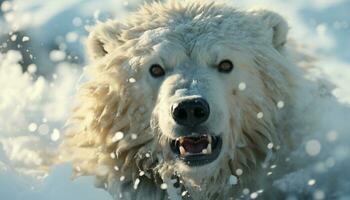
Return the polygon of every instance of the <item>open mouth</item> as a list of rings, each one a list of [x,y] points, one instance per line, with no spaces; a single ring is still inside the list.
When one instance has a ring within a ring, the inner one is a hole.
[[[177,155],[179,159],[183,160],[187,165],[192,166],[198,166],[202,165],[207,164],[213,161],[219,156],[221,149],[222,144],[222,140],[220,136],[202,135],[200,136],[186,136],[180,137],[174,140],[172,140],[170,145],[173,152]]]

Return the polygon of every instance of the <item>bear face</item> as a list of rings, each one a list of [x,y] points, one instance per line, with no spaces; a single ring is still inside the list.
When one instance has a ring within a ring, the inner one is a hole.
[[[284,53],[288,27],[283,18],[273,12],[265,11],[244,12],[220,5],[195,2],[171,2],[164,4],[146,5],[125,21],[109,21],[99,24],[91,30],[87,43],[87,49],[92,61],[87,69],[90,79],[79,91],[78,105],[74,111],[64,147],[76,156],[72,159],[79,168],[81,174],[93,174],[108,184],[120,179],[124,180],[124,188],[131,188],[129,193],[141,193],[132,191],[132,186],[125,186],[126,183],[133,182],[141,169],[154,186],[162,182],[168,183],[177,178],[183,184],[180,188],[189,192],[193,199],[214,199],[223,194],[217,192],[227,184],[229,176],[236,173],[236,169],[243,169],[251,177],[256,166],[264,160],[269,150],[268,144],[278,145],[281,140],[277,128],[279,116],[284,115],[276,104],[288,104],[293,101],[294,83],[296,72]],[[161,196],[165,194],[156,186],[154,191]],[[121,189],[109,189],[113,194]],[[131,199],[136,199],[134,194],[129,194]],[[240,184],[246,184],[243,176]]]

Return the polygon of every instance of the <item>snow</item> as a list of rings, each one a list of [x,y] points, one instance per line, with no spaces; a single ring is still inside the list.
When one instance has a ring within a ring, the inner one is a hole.
[[[241,176],[243,174],[243,170],[241,169],[236,169],[236,174],[237,176]]]
[[[236,176],[232,175],[229,177],[229,179],[228,184],[231,185],[236,185],[238,182],[238,180]]]
[[[282,101],[278,101],[277,106],[280,110],[281,109],[284,107],[284,102]]]
[[[140,171],[139,176],[141,177],[146,174],[145,173],[144,171]]]
[[[162,190],[166,190],[168,187],[166,183],[162,183],[160,186],[160,187]]]
[[[37,129],[37,125],[34,123],[30,123],[28,127],[28,130],[31,132],[35,132]]]
[[[138,135],[134,133],[131,134],[131,139],[133,140],[137,139]]]
[[[112,138],[112,142],[116,142],[122,139],[123,139],[124,135],[124,133],[119,131],[117,132],[116,132],[114,136]]]
[[[134,190],[137,190],[138,186],[140,182],[140,179],[138,178],[137,177],[134,183],[134,187],[133,185]]]
[[[250,198],[252,199],[256,199],[258,197],[258,193],[254,192],[250,194]]]
[[[27,36],[25,36],[22,38],[22,42],[25,42],[30,40],[31,39]]]
[[[93,188],[93,177],[83,177],[71,182],[71,167],[67,165],[56,166],[49,172],[38,167],[44,162],[42,155],[43,151],[52,153],[62,137],[62,131],[72,103],[72,99],[78,85],[83,81],[80,77],[85,63],[84,51],[82,43],[86,37],[86,28],[98,20],[103,20],[109,17],[121,17],[141,3],[142,0],[121,1],[117,0],[107,0],[103,2],[87,0],[54,1],[36,0],[15,0],[1,2],[0,24],[2,28],[0,38],[5,38],[0,45],[0,136],[0,189],[1,199],[21,200],[91,199],[112,200],[105,190]],[[318,68],[318,75],[323,76],[337,86],[332,92],[340,102],[350,105],[350,38],[350,17],[348,13],[350,6],[349,0],[301,0],[291,1],[269,0],[226,0],[225,3],[244,8],[267,8],[282,14],[289,22],[291,38],[305,45],[305,50],[316,56],[315,64]],[[303,144],[302,149],[307,155],[306,159],[320,158],[315,164],[306,169],[300,169],[275,182],[274,185],[284,191],[298,191],[308,188],[313,188],[313,199],[327,199],[327,192],[331,185],[325,184],[330,177],[340,178],[335,184],[339,191],[348,191],[349,182],[341,171],[348,168],[350,164],[347,160],[350,150],[348,145],[350,137],[335,129],[328,130],[317,138],[310,138]],[[259,198],[260,191],[251,193],[246,187],[242,193],[252,199]],[[111,139],[116,143],[125,136],[120,132]],[[246,83],[242,82],[237,87],[242,91],[246,89]],[[337,113],[331,113],[329,121],[337,120]],[[282,100],[276,103],[278,109],[285,108]],[[267,175],[272,176],[275,167],[272,165]],[[101,165],[100,173],[105,174],[108,169]],[[3,48],[13,43],[13,47],[11,51]],[[240,176],[244,172],[238,168],[235,175]],[[349,193],[344,192],[343,199],[350,198]],[[162,183],[161,188],[167,190],[167,183]],[[229,181],[234,183],[236,177],[232,175]],[[135,182],[136,190],[140,180],[136,178]],[[260,112],[256,116],[261,119],[264,113]],[[129,78],[130,84],[137,81],[133,78]],[[267,146],[268,150],[274,147],[272,143]],[[132,138],[136,139],[137,135],[133,133]],[[181,194],[187,196],[187,190]],[[115,166],[114,170],[118,171],[119,167]],[[126,178],[121,176],[120,182]],[[151,157],[148,152],[145,157]],[[293,162],[293,156],[288,161]],[[140,176],[145,174],[141,171]]]
[[[60,131],[58,129],[54,129],[51,135],[51,140],[55,142],[59,140],[60,136]]]
[[[243,190],[243,194],[246,195],[247,195],[251,192],[250,191],[248,188],[244,188]]]
[[[335,142],[336,141],[338,137],[338,133],[335,131],[329,131],[331,132],[327,133],[327,137],[328,141],[333,142]]]
[[[316,181],[315,179],[311,179],[308,181],[308,185],[311,186],[315,185]]]
[[[94,200],[98,199],[101,200],[111,200],[110,196],[104,190],[95,188],[92,183],[93,181],[91,177],[83,177],[74,181],[70,179],[72,171],[69,166],[56,166],[52,171],[48,177],[41,182],[33,182],[24,178],[25,177],[20,177],[10,169],[0,170],[0,189],[1,199],[8,200],[60,200],[64,199],[71,200],[75,199]]]
[[[274,143],[268,143],[267,147],[268,149],[272,149],[274,145],[272,144]]]
[[[238,85],[239,90],[241,90],[242,91],[246,89],[246,84],[243,82],[239,83],[239,87]]]
[[[316,156],[320,153],[321,149],[321,145],[319,141],[315,140],[311,140],[306,143],[305,149],[308,155],[309,154],[311,156]]]
[[[260,113],[257,113],[257,117],[258,119],[262,119],[263,117],[264,116],[262,112],[258,112]]]
[[[325,195],[323,191],[321,190],[317,190],[315,191],[313,196],[315,200],[320,200],[325,198]]]
[[[137,81],[133,78],[130,78],[128,81],[131,83],[135,83]]]
[[[66,53],[64,51],[54,50],[50,52],[50,56],[49,56],[51,60],[56,62],[64,60],[66,56]]]

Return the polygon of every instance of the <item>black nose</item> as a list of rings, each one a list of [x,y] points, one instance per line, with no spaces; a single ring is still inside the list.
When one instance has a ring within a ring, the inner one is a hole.
[[[210,109],[208,104],[207,101],[201,98],[195,98],[197,99],[186,100],[179,103],[173,105],[172,108],[172,116],[173,118],[178,124],[189,127],[194,127],[204,122],[208,119],[210,113]]]

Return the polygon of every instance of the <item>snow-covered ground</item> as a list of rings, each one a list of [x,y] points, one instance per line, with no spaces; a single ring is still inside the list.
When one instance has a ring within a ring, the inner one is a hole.
[[[0,43],[0,116],[0,199],[9,200],[26,200],[92,199],[112,199],[104,190],[93,188],[93,178],[89,177],[80,178],[74,181],[70,180],[70,166],[57,166],[48,174],[37,166],[43,166],[47,161],[42,159],[43,153],[48,153],[57,146],[60,140],[65,121],[71,105],[71,101],[77,87],[81,81],[80,75],[86,60],[82,44],[87,34],[86,29],[97,20],[104,20],[109,17],[122,17],[145,1],[139,0],[106,0],[102,1],[90,0],[72,0],[58,1],[36,0],[15,0],[11,1],[2,1],[0,16],[0,37],[4,43]],[[274,0],[225,0],[226,3],[243,9],[258,8],[262,7],[273,10],[285,16],[290,25],[290,37],[304,45],[306,50],[317,58],[318,73],[332,81],[337,87],[333,92],[342,103],[350,104],[350,0],[296,0],[292,1]],[[319,162],[325,166],[330,168],[337,164],[336,158]],[[321,190],[315,190],[315,199],[321,199],[325,196]],[[337,152],[346,153],[350,150],[346,145],[338,148]],[[337,133],[330,133],[326,136],[336,143]],[[342,172],[337,172],[336,166],[329,176],[341,176]],[[341,143],[350,143],[350,135],[346,140]],[[308,182],[312,185],[314,178]],[[343,184],[350,185],[350,181]]]

